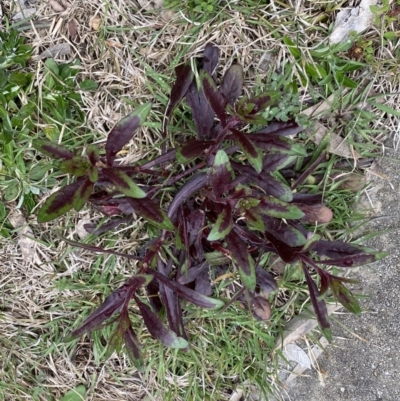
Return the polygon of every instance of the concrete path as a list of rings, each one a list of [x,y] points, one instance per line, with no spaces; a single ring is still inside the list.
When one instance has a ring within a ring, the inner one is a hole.
[[[344,330],[339,324],[333,323],[334,342],[328,347],[327,352],[318,359],[320,373],[305,371],[306,377],[297,377],[288,390],[287,400],[300,401],[400,401],[400,154],[388,151],[385,158],[379,161],[380,170],[388,176],[390,183],[377,177],[372,178],[372,188],[368,193],[379,215],[391,216],[385,219],[379,219],[369,223],[367,227],[370,230],[383,230],[391,227],[396,230],[370,241],[369,246],[390,252],[387,258],[368,267],[360,268],[352,275],[361,282],[352,288],[357,292],[361,292],[370,297],[360,302],[366,312],[359,316],[354,316],[350,314],[336,315],[341,323],[347,327],[349,331]],[[352,332],[364,340],[355,337]]]

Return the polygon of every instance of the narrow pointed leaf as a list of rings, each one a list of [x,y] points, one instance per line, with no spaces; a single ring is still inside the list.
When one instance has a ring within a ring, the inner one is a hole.
[[[95,329],[102,324],[116,313],[122,306],[125,301],[127,296],[130,296],[131,290],[130,286],[126,284],[116,290],[106,298],[100,307],[98,308],[88,316],[80,327],[72,332],[71,335],[72,338],[76,338],[86,333],[87,332]]]
[[[204,153],[210,147],[216,143],[213,141],[198,140],[194,139],[187,142],[181,147],[177,151],[176,158],[178,162],[183,164],[188,162],[198,157]]]
[[[140,343],[136,335],[131,326],[125,331],[123,338],[124,340],[125,348],[131,361],[135,366],[139,372],[144,373],[143,359],[142,359]]]
[[[205,46],[203,58],[203,69],[209,73],[211,75],[213,75],[215,69],[218,63],[219,53],[219,48],[216,46],[209,43]]]
[[[170,98],[166,112],[166,116],[169,117],[174,109],[185,95],[191,83],[192,83],[194,74],[189,63],[185,64],[181,64],[175,68],[176,80],[171,90]]]
[[[55,159],[61,159],[68,160],[73,158],[74,156],[73,152],[72,152],[63,146],[57,144],[47,140],[41,139],[36,139],[32,141],[32,145],[35,149],[48,156]]]
[[[275,237],[275,238],[291,247],[302,247],[306,243],[306,239],[304,235],[299,231],[293,227],[287,224],[282,220],[267,216],[263,216],[264,224],[265,222],[266,231]]]
[[[151,107],[151,103],[146,103],[136,108],[134,111],[117,123],[108,136],[105,148],[106,150],[107,165],[112,166],[114,162],[116,154],[132,139],[135,132],[143,123],[147,117],[150,111]]]
[[[294,205],[283,202],[273,197],[269,196],[263,196],[257,208],[258,212],[266,215],[278,218],[291,219],[299,219],[304,217],[304,213],[301,209]]]
[[[199,138],[208,138],[214,123],[214,113],[204,94],[204,92],[202,89],[198,90],[195,82],[192,82],[186,94],[186,100],[190,107],[192,111],[192,115],[196,128],[197,133]]]
[[[296,160],[296,156],[292,156],[280,154],[272,154],[264,156],[263,165],[262,171],[266,173],[268,173],[278,171],[288,166]]]
[[[86,178],[75,192],[72,199],[74,209],[77,211],[81,210],[85,204],[88,200],[92,192],[93,188],[93,184],[90,180],[89,178]]]
[[[182,298],[198,306],[206,308],[219,308],[223,306],[224,302],[218,299],[208,297],[198,293],[184,286],[173,280],[171,280],[167,277],[154,270],[148,272],[149,274],[153,274],[158,280],[174,291]]]
[[[320,261],[316,262],[320,264],[340,267],[348,267],[346,268],[361,266],[374,262],[383,258],[387,256],[387,252],[376,252],[373,254],[359,254],[346,256],[341,258]]]
[[[163,324],[159,317],[151,310],[149,306],[148,306],[142,302],[135,296],[135,301],[139,307],[141,313],[145,324],[148,329],[150,334],[156,339],[160,341],[164,345],[173,348],[178,349],[187,348],[189,344],[184,338],[179,337],[171,330],[167,326]]]
[[[331,342],[332,338],[330,327],[330,324],[328,318],[328,313],[326,305],[324,300],[320,299],[320,294],[317,287],[315,283],[311,277],[307,268],[303,263],[303,270],[305,274],[306,281],[309,289],[310,298],[318,321],[320,328],[322,332],[328,341]]]
[[[207,72],[203,70],[200,75],[202,84],[202,88],[207,99],[211,107],[217,116],[220,120],[223,126],[227,125],[226,124],[226,114],[225,110],[224,99],[221,94],[218,90],[211,76]]]
[[[195,266],[190,267],[186,272],[178,277],[177,282],[183,285],[187,284],[194,281],[202,272],[207,271],[208,271],[209,267],[209,265],[207,262],[203,262]]]
[[[104,358],[106,359],[110,358],[114,351],[118,354],[120,354],[122,349],[123,340],[124,332],[120,327],[120,323],[111,336],[112,337],[108,340],[107,347]]]
[[[293,263],[299,259],[298,251],[299,252],[300,251],[299,246],[297,249],[293,247],[291,247],[284,242],[279,239],[274,235],[269,232],[265,232],[265,236],[267,240],[271,243],[282,260],[287,263]]]
[[[96,166],[92,166],[88,172],[88,176],[89,178],[92,183],[96,183],[98,180],[99,175],[98,168]]]
[[[73,206],[74,196],[75,192],[79,189],[81,185],[81,181],[77,181],[62,188],[58,191],[54,193],[46,200],[44,204],[39,211],[37,218],[38,223],[44,223],[52,220],[68,212]]]
[[[259,95],[249,99],[248,102],[249,103],[255,104],[255,106],[252,110],[251,114],[255,114],[265,110],[268,107],[276,103],[277,100],[282,96],[280,92],[276,91],[268,91],[270,92],[263,93]]]
[[[219,149],[214,160],[214,164],[211,170],[210,175],[210,184],[212,188],[213,192],[216,197],[220,197],[230,183],[232,179],[232,174],[233,170],[229,162],[229,158],[225,151]]]
[[[244,134],[240,131],[235,129],[231,129],[231,133],[232,132],[240,148],[246,156],[251,164],[258,173],[260,173],[262,169],[262,158],[263,156],[261,152],[248,137],[249,136]]]
[[[208,241],[216,241],[225,238],[227,234],[231,231],[233,224],[232,215],[232,211],[231,207],[228,202],[224,207],[221,213],[220,213],[207,238]]]
[[[278,121],[276,121],[271,123],[264,129],[259,132],[273,135],[290,136],[295,135],[303,130],[303,127],[299,126],[294,119],[292,119],[286,122]]]
[[[93,165],[94,165],[100,160],[99,151],[98,147],[95,145],[90,145],[87,147],[86,154],[92,164]]]
[[[356,314],[360,314],[361,310],[360,306],[350,290],[346,288],[344,284],[337,280],[331,280],[330,287],[334,296],[346,309],[352,313]]]
[[[159,205],[148,198],[139,199],[131,198],[129,196],[128,200],[131,205],[137,214],[146,220],[153,225],[159,228],[171,231],[175,230],[174,229],[174,225],[165,212],[161,209]]]
[[[128,197],[137,198],[145,198],[146,194],[141,188],[137,186],[131,178],[122,170],[115,168],[103,168],[102,172],[118,190]]]
[[[236,100],[238,99],[242,92],[243,84],[243,70],[242,66],[238,64],[233,64],[227,71],[224,76],[222,83],[219,88],[219,92],[223,95],[227,102],[233,106]]]
[[[239,270],[240,277],[243,283],[248,290],[254,292],[256,284],[256,280],[255,267],[254,261],[249,252],[246,244],[235,231],[231,231],[225,238],[230,255],[235,265]]]
[[[258,146],[264,150],[268,152],[290,155],[291,156],[300,156],[304,157],[307,156],[307,152],[304,146],[292,142],[285,137],[275,136],[269,134],[259,133],[255,133],[253,134],[247,134],[247,137],[251,140]]]
[[[266,293],[270,293],[276,290],[277,286],[276,282],[274,278],[270,273],[265,270],[260,266],[256,266],[256,282],[259,287]]]

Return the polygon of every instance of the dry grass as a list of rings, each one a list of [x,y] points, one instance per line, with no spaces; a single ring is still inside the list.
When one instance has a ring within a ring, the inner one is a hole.
[[[326,39],[325,33],[335,16],[335,2],[298,1],[278,2],[271,1],[255,10],[240,10],[240,1],[220,2],[226,5],[205,24],[191,23],[183,19],[181,14],[166,10],[144,9],[136,1],[118,0],[69,0],[73,7],[57,14],[46,0],[37,0],[37,15],[51,24],[46,29],[34,28],[23,30],[29,41],[34,47],[36,56],[51,46],[66,43],[71,46],[71,53],[55,57],[57,61],[68,62],[77,58],[81,60],[81,78],[90,78],[99,83],[99,91],[85,94],[84,101],[88,123],[97,141],[103,142],[111,127],[136,104],[153,101],[152,124],[142,129],[127,148],[126,162],[132,162],[159,152],[155,144],[161,137],[162,112],[168,100],[166,90],[173,81],[173,68],[181,61],[200,55],[206,43],[212,42],[219,46],[221,54],[220,74],[235,60],[244,66],[247,88],[265,86],[271,70],[282,71],[287,63],[294,62],[280,38],[283,34],[298,39],[304,53]],[[161,383],[157,374],[164,363],[157,354],[161,350],[154,345],[149,354],[150,366],[145,375],[139,375],[124,358],[115,356],[105,363],[99,362],[104,348],[93,339],[81,342],[75,347],[62,341],[82,313],[89,313],[108,292],[108,282],[116,287],[135,270],[135,266],[119,258],[93,255],[83,251],[72,251],[53,234],[58,230],[68,238],[74,238],[83,222],[97,218],[92,212],[85,211],[67,219],[60,219],[57,227],[53,224],[37,226],[33,218],[28,221],[38,242],[35,253],[30,261],[22,258],[16,239],[1,242],[1,266],[0,283],[2,303],[0,315],[0,400],[9,401],[32,400],[58,400],[65,392],[81,383],[85,384],[90,394],[87,400],[164,400],[165,384],[175,389],[175,400],[185,400],[185,388],[192,385],[194,370],[177,374],[166,372],[166,379]],[[379,48],[372,90],[376,93],[399,93],[399,66],[395,54],[399,49],[391,45]],[[113,237],[103,238],[99,244],[124,252],[132,252],[147,237],[136,223],[120,230],[118,244]],[[399,118],[380,113],[380,117],[371,128],[388,131],[397,150],[400,142]],[[196,377],[199,388],[211,388],[219,378],[213,377],[210,365],[210,376]],[[385,99],[388,106],[400,111],[400,96],[396,94]],[[213,400],[228,399],[230,395],[209,391]],[[78,36],[72,38],[70,21],[76,21]],[[29,67],[38,72],[43,61],[38,59]],[[12,9],[12,1],[4,0],[3,11]],[[239,383],[237,375],[230,379],[232,389]],[[306,84],[301,90],[306,101],[309,97]],[[381,35],[379,31],[371,30],[370,37]],[[42,78],[38,74],[35,80],[39,86]],[[172,358],[172,353],[166,353],[164,358]],[[271,376],[271,386],[277,385]],[[198,354],[204,352],[199,345]],[[144,332],[143,339],[150,340]]]

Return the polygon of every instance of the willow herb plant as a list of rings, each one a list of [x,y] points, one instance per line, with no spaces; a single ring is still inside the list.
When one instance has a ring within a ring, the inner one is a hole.
[[[383,257],[384,253],[343,242],[326,240],[312,231],[313,224],[331,221],[332,213],[322,202],[322,196],[295,191],[318,166],[324,155],[312,162],[299,174],[294,174],[294,166],[298,158],[307,156],[306,147],[290,138],[301,132],[302,128],[294,120],[266,122],[262,113],[279,99],[279,92],[267,92],[254,97],[242,96],[243,72],[241,65],[232,64],[217,87],[215,72],[219,56],[218,48],[209,44],[193,72],[190,62],[176,67],[176,81],[172,88],[163,126],[165,136],[175,107],[184,99],[190,107],[197,136],[179,138],[180,147],[162,150],[162,154],[152,160],[125,166],[117,158],[119,152],[132,138],[149,113],[152,104],[143,104],[118,123],[109,134],[104,151],[93,145],[87,147],[85,156],[79,156],[63,146],[41,139],[34,140],[33,145],[37,150],[60,161],[58,169],[75,177],[75,181],[49,196],[38,213],[38,221],[42,223],[52,220],[73,209],[79,212],[88,202],[111,219],[99,228],[88,224],[87,230],[103,232],[132,219],[133,213],[158,229],[158,236],[145,244],[137,255],[121,254],[112,250],[66,240],[70,244],[94,251],[120,255],[137,261],[137,271],[122,287],[118,288],[71,334],[71,338],[77,338],[106,324],[117,324],[108,346],[109,352],[120,351],[123,346],[135,365],[142,367],[140,345],[129,315],[130,301],[136,302],[149,333],[166,346],[183,349],[190,347],[183,319],[185,301],[201,307],[216,309],[223,307],[224,302],[214,297],[210,278],[213,269],[236,272],[243,287],[230,303],[240,296],[257,319],[268,319],[270,304],[266,295],[276,288],[275,276],[259,263],[266,253],[278,255],[285,263],[296,264],[302,269],[319,325],[326,338],[332,338],[324,295],[330,289],[333,296],[351,312],[359,314],[360,308],[355,298],[345,284],[353,280],[333,275],[326,267],[333,266],[345,269],[373,262]],[[159,313],[164,307],[166,314],[166,323],[162,321]]]

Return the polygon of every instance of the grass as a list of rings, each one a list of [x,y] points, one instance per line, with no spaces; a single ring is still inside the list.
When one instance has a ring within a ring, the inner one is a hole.
[[[147,368],[141,376],[123,356],[114,355],[105,363],[107,328],[79,342],[66,343],[64,339],[112,290],[129,277],[135,266],[115,256],[96,255],[67,247],[55,234],[60,233],[69,238],[80,234],[83,221],[99,221],[99,216],[89,209],[60,220],[57,225],[36,225],[34,211],[46,191],[56,188],[65,177],[56,174],[30,147],[31,139],[36,136],[57,140],[73,149],[79,149],[93,142],[102,142],[112,126],[133,107],[147,101],[153,101],[152,116],[127,148],[127,162],[153,158],[160,150],[157,144],[161,137],[162,111],[166,106],[174,68],[183,59],[188,60],[199,55],[207,42],[214,41],[221,48],[221,74],[234,58],[244,66],[247,83],[253,93],[268,88],[283,91],[280,107],[269,110],[269,116],[283,118],[294,114],[312,130],[316,121],[348,142],[362,156],[378,155],[387,132],[393,132],[394,148],[400,143],[398,129],[398,62],[399,40],[385,38],[385,32],[396,32],[396,22],[379,10],[375,27],[356,40],[363,52],[359,68],[346,74],[349,91],[342,93],[343,77],[338,72],[343,65],[350,69],[357,66],[346,51],[329,50],[323,57],[318,54],[319,46],[324,45],[337,11],[336,3],[305,2],[299,7],[276,1],[253,1],[239,2],[207,1],[214,9],[203,13],[187,8],[178,13],[171,0],[171,10],[138,10],[125,2],[89,0],[81,7],[71,0],[73,6],[67,17],[78,21],[80,43],[72,40],[65,25],[36,31],[24,28],[22,33],[33,47],[35,56],[50,45],[71,41],[76,52],[53,61],[33,59],[26,66],[15,64],[6,70],[15,74],[10,82],[16,96],[1,103],[7,112],[0,115],[1,163],[0,240],[2,255],[0,330],[0,400],[60,400],[66,392],[83,383],[91,400],[227,400],[235,388],[243,388],[246,394],[261,389],[266,397],[280,388],[277,381],[278,359],[272,348],[284,325],[307,305],[307,291],[295,267],[286,266],[279,280],[279,292],[272,297],[273,315],[267,323],[255,321],[248,313],[235,305],[214,317],[204,310],[188,308],[187,321],[192,349],[188,354],[163,348],[143,330],[140,337],[145,344]],[[328,206],[334,210],[334,221],[317,229],[331,238],[351,239],[355,227],[363,220],[353,207],[359,193],[341,187],[336,174],[350,175],[354,170],[334,167],[340,158],[333,154],[315,174],[315,182],[306,182],[307,190],[323,192]],[[150,234],[134,224],[96,238],[89,236],[84,241],[132,253]],[[20,227],[11,226],[9,215],[17,206],[22,212],[36,239],[36,251],[30,263],[25,260],[18,245]],[[331,96],[329,111],[309,118],[296,114]],[[217,294],[225,298],[231,297],[234,278],[215,282]],[[38,16],[60,18],[45,1],[38,5]],[[192,123],[183,107],[173,117],[189,129]],[[89,28],[87,17],[98,14],[102,22],[98,30]],[[180,130],[171,129],[168,142],[179,141]],[[310,134],[302,138],[311,151],[316,149]],[[12,2],[4,1],[3,11],[10,14]],[[0,93],[7,92],[1,85]]]

